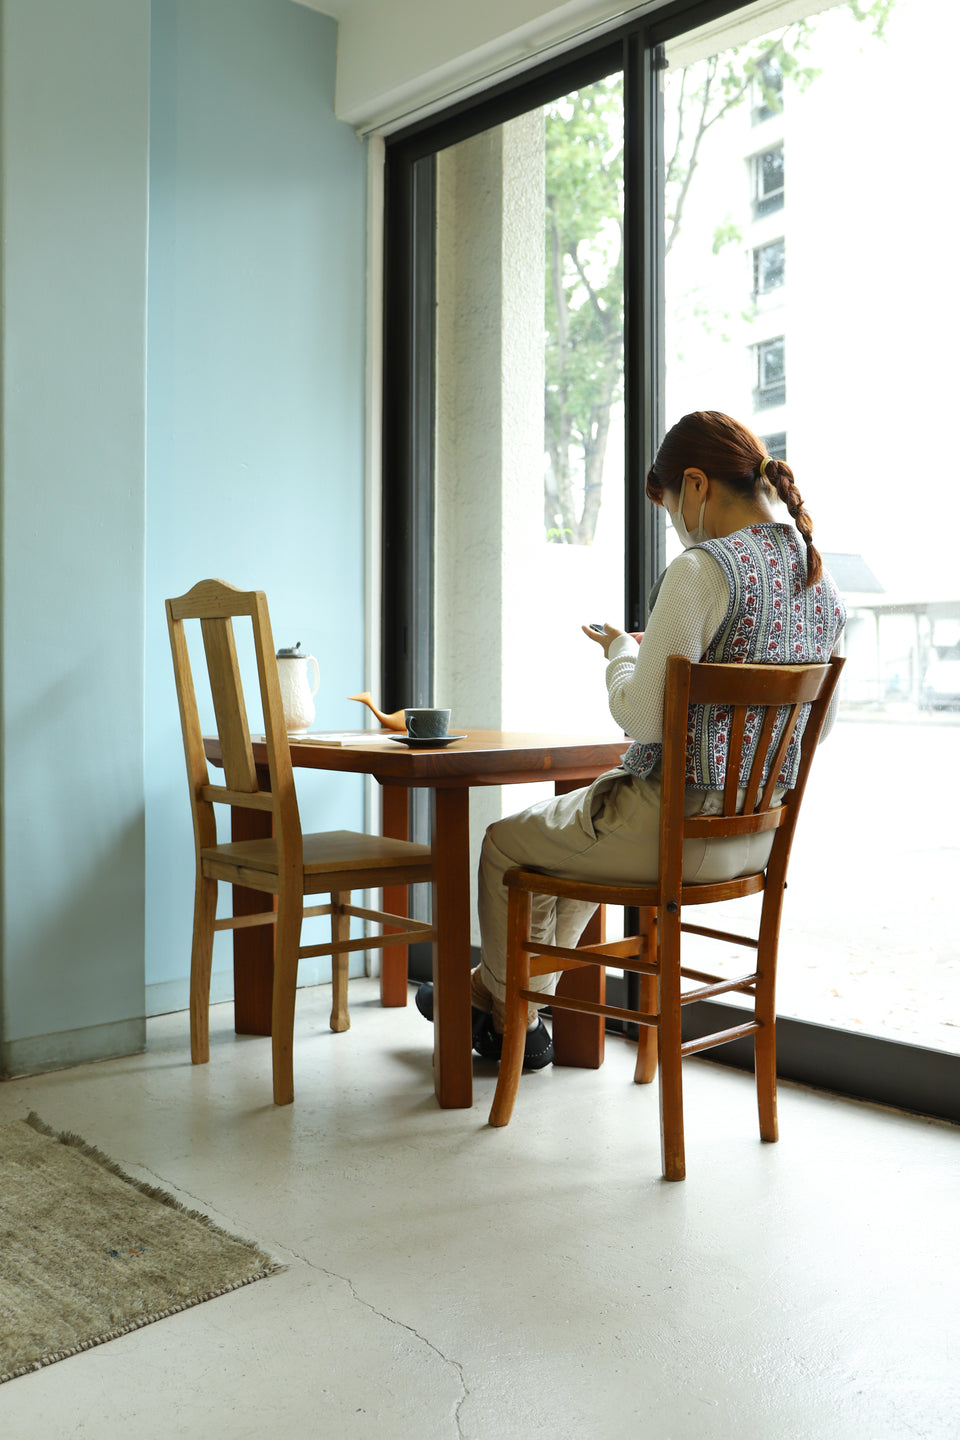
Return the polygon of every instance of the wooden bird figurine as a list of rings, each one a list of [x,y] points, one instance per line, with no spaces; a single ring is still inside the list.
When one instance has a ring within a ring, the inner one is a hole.
[[[349,699],[358,701],[366,705],[384,728],[394,731],[405,732],[406,728],[405,718],[403,708],[389,714],[385,714],[373,703],[370,691],[350,696]]]

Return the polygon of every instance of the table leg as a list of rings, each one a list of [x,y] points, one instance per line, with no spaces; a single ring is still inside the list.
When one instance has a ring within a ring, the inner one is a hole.
[[[605,1029],[603,1018],[577,1012],[557,1010],[552,1017],[552,1032],[555,1054],[554,1064],[598,1069],[603,1062]],[[567,971],[560,976],[557,993],[599,1003],[605,1003],[606,972],[602,966]],[[605,910],[600,906],[589,922],[580,939],[580,944],[600,943],[605,937]],[[582,787],[578,781],[556,781],[555,794],[562,794]]]
[[[434,1010],[434,1080],[437,1099],[443,1108],[466,1108],[472,1105],[472,1059],[470,981],[470,872],[469,849],[469,789],[465,786],[431,791],[431,829],[433,856],[433,921],[438,933],[433,948]]]
[[[235,1032],[239,1034],[271,1035],[272,1008],[274,925],[262,925],[233,931]],[[231,838],[235,841],[268,837],[272,834],[272,816],[267,812],[231,807]],[[257,913],[275,908],[275,899],[269,895],[239,886],[233,886],[232,908],[235,916]],[[269,771],[258,766],[258,781],[262,789],[269,789]]]
[[[407,1005],[408,991],[408,957],[406,946],[385,946],[381,951],[380,982],[381,1004],[386,1007],[400,1007]],[[409,791],[407,787],[395,785],[381,785],[382,833],[386,837],[404,840],[409,839]],[[394,886],[383,889],[383,907],[386,912],[399,916],[408,915],[408,887]]]

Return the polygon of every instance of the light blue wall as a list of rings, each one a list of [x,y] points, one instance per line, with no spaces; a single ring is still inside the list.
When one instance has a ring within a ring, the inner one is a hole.
[[[0,955],[0,1074],[22,1073],[142,1048],[145,1012],[186,1004],[193,880],[192,835],[162,600],[210,574],[268,592],[278,642],[300,640],[319,657],[326,678],[318,722],[339,728],[358,723],[357,707],[344,698],[362,682],[365,151],[351,130],[333,117],[335,22],[285,0],[112,0],[2,0],[2,166],[3,406],[0,744],[2,748],[2,951]],[[299,789],[305,827],[360,826],[363,818],[361,780],[305,776]],[[229,991],[229,939],[221,937],[215,994]]]
[[[152,41],[145,704],[147,876],[146,969],[148,1014],[187,1004],[193,882],[192,833],[163,602],[208,575],[267,592],[277,644],[301,643],[319,659],[324,681],[317,722],[330,729],[362,724],[358,707],[344,698],[363,685],[363,462],[365,149],[352,130],[333,117],[336,22],[287,0],[154,0]],[[298,782],[304,828],[363,828],[362,781],[357,777],[300,776]],[[232,994],[230,937],[216,940],[213,994]],[[323,976],[322,961],[300,967],[302,980]]]
[[[4,0],[2,11],[2,257],[3,311],[2,588],[2,1017],[0,1065],[9,1074],[137,1049],[143,1044],[143,742],[144,388],[147,209],[149,0]]]

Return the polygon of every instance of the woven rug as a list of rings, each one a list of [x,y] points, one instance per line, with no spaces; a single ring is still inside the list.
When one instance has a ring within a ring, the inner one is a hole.
[[[7,1381],[284,1269],[248,1242],[225,1233],[199,1212],[188,1211],[167,1192],[129,1178],[108,1158],[73,1134],[57,1134],[32,1113],[28,1119],[0,1125],[0,1382]]]

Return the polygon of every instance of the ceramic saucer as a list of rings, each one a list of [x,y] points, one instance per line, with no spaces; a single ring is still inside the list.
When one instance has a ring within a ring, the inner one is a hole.
[[[440,737],[413,737],[403,734],[397,734],[387,737],[395,742],[404,744],[411,748],[442,748],[455,741],[467,738],[467,734],[450,734]]]

